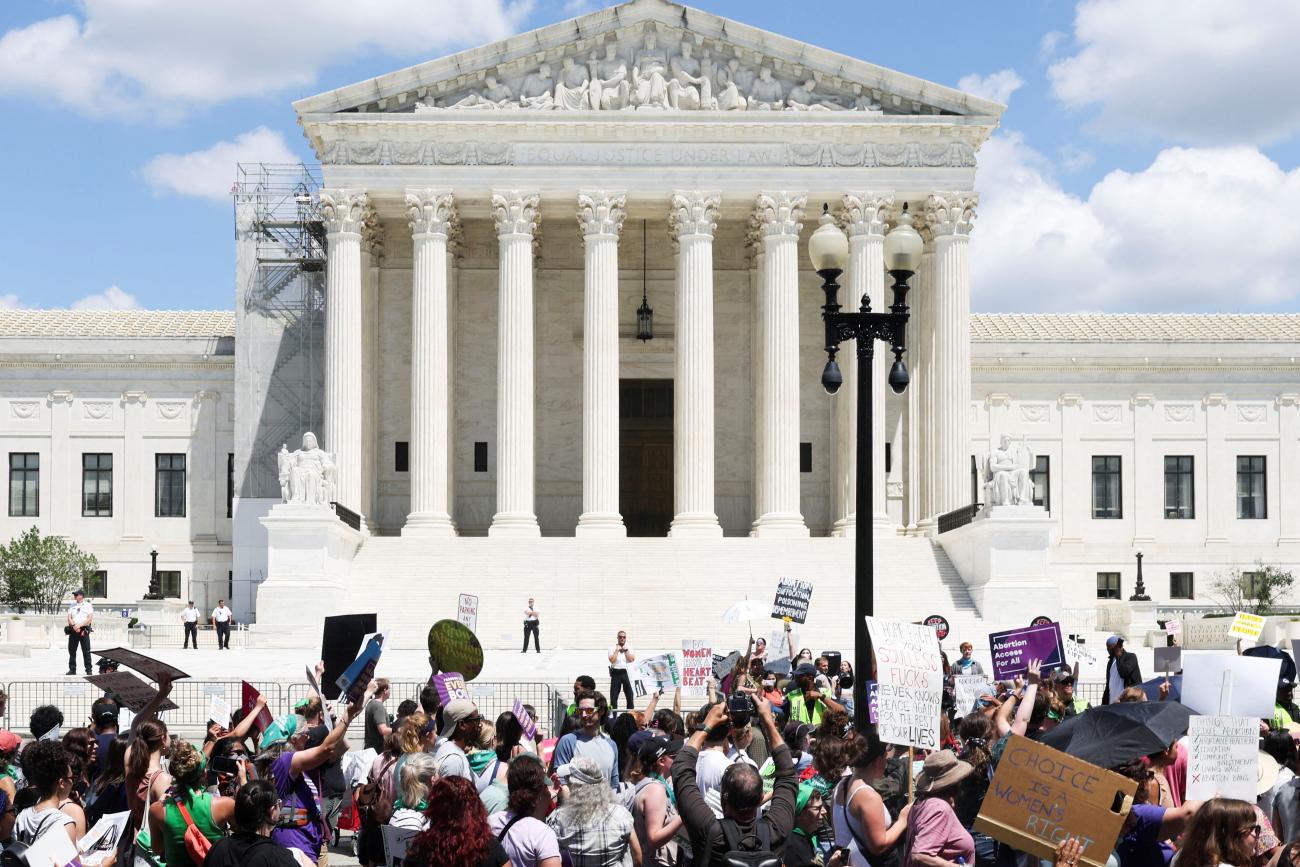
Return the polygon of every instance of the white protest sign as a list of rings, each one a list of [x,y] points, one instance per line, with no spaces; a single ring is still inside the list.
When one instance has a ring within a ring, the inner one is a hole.
[[[217,724],[224,730],[230,730],[232,709],[230,704],[223,698],[218,696],[212,696],[210,700],[210,705],[208,715],[208,719],[212,722]]]
[[[477,596],[466,594],[459,594],[457,620],[463,624],[472,632],[476,631],[478,600]]]
[[[1255,803],[1258,772],[1259,719],[1253,717],[1197,715],[1189,719],[1189,754],[1187,776],[1187,799],[1199,801],[1217,797],[1233,798]]]
[[[1200,652],[1187,654],[1183,659],[1183,676],[1180,702],[1200,714],[1243,716],[1262,718],[1272,718],[1282,660],[1237,655],[1229,653]]]
[[[676,655],[672,653],[666,653],[644,659],[638,662],[639,679],[645,686],[647,692],[657,690],[670,690],[681,685],[681,670]]]
[[[331,712],[328,701],[325,698],[315,675],[314,669],[310,666],[305,666],[306,678],[311,688],[320,700],[322,705],[322,710],[323,720],[328,730],[334,729],[334,718]]]
[[[1182,620],[1168,620],[1165,627],[1167,635],[1178,637],[1182,632]]]
[[[1260,638],[1266,619],[1257,615],[1244,612],[1237,612],[1227,634],[1231,637],[1256,641]]]
[[[81,864],[85,867],[95,867],[103,862],[116,848],[130,816],[129,810],[102,816],[86,835],[77,842],[76,847],[80,854]]]
[[[1066,662],[1072,667],[1076,664],[1081,662],[1086,665],[1091,666],[1096,664],[1097,658],[1095,653],[1084,645],[1068,638],[1063,643]]]
[[[981,695],[995,693],[988,678],[982,675],[958,675],[954,677],[955,697],[955,708],[958,715],[963,716],[970,713]]]
[[[708,696],[708,683],[712,675],[712,642],[707,639],[683,639],[681,649],[682,658],[681,677],[682,697],[702,698]]]
[[[938,640],[932,626],[867,617],[866,623],[877,661],[879,734],[883,742],[936,750],[939,746],[939,721],[942,697],[943,677]]]

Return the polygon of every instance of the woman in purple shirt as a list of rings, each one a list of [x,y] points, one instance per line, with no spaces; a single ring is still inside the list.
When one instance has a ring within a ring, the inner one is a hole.
[[[908,817],[902,864],[912,867],[955,867],[974,863],[974,841],[953,810],[961,783],[972,773],[972,766],[949,751],[943,750],[928,755],[916,783],[916,801]]]

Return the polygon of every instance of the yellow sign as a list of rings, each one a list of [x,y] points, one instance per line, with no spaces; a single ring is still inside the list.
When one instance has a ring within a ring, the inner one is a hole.
[[[1229,637],[1248,639],[1256,642],[1262,633],[1265,623],[1265,617],[1244,612],[1237,612],[1228,633]]]

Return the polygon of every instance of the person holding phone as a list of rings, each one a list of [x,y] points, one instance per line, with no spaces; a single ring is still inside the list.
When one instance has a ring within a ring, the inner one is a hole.
[[[620,630],[617,635],[617,644],[611,647],[608,654],[609,670],[611,679],[610,694],[610,709],[617,710],[619,695],[621,689],[626,697],[626,708],[630,711],[634,707],[632,687],[628,671],[637,658],[627,643],[626,632]]]

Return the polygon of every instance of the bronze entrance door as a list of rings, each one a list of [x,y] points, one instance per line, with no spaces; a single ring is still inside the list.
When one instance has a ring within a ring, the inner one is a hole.
[[[629,536],[662,537],[667,535],[673,516],[673,384],[671,380],[626,380],[620,380],[620,508]]]

